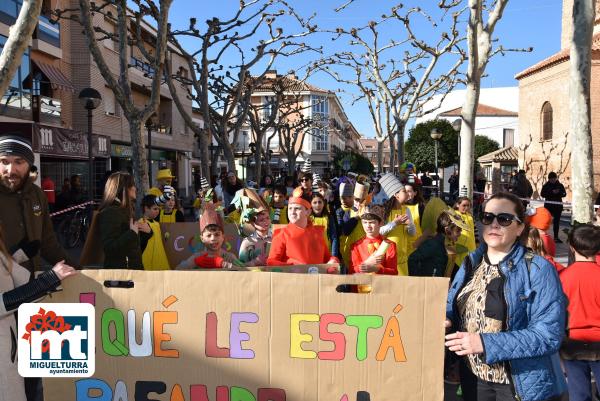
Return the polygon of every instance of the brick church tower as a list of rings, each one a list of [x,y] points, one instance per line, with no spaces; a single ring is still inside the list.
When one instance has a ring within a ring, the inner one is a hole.
[[[561,35],[561,50],[514,76],[519,81],[519,124],[520,146],[519,153],[520,167],[525,169],[537,195],[546,181],[549,172],[556,172],[567,190],[567,196],[564,201],[571,201],[571,159],[576,156],[576,152],[572,153],[571,148],[569,91],[570,81],[570,38],[572,34],[572,16],[573,0],[563,0]],[[596,19],[592,44],[591,93],[592,138],[594,179],[596,192],[600,189],[600,0],[596,0]]]

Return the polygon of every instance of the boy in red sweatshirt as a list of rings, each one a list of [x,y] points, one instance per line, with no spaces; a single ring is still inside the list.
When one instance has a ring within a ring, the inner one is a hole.
[[[289,224],[285,227],[274,232],[267,264],[271,266],[292,265],[321,264],[336,264],[340,261],[331,255],[324,238],[323,227],[313,225],[309,218],[312,211],[310,200],[301,187],[297,187],[294,191],[288,202],[288,216]]]
[[[370,273],[392,275],[398,275],[396,248],[395,243],[384,238],[380,235],[379,231],[383,221],[384,209],[378,205],[370,205],[361,208],[360,215],[361,223],[366,235],[366,237],[355,242],[351,247],[351,263],[349,269],[349,274],[362,273]]]
[[[560,273],[560,279],[565,293],[568,299],[568,337],[561,347],[561,354],[568,377],[569,400],[573,401],[592,400],[590,375],[592,371],[596,379],[596,386],[600,392],[600,265],[596,264],[595,257],[600,251],[600,227],[589,224],[583,224],[574,227],[568,237],[568,242],[575,258],[575,262]]]

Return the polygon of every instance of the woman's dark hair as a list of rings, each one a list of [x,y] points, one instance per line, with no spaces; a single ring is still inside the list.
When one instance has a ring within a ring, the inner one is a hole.
[[[600,253],[600,227],[589,224],[578,224],[569,232],[568,239],[569,245],[578,253],[586,257],[591,257]]]
[[[515,195],[511,193],[504,192],[500,192],[493,195],[485,202],[483,210],[484,210],[488,202],[492,200],[507,200],[514,204],[515,214],[521,222],[525,223],[526,219],[526,210],[524,205],[520,198]]]
[[[129,217],[132,217],[134,213],[134,200],[129,197],[128,190],[135,185],[133,177],[128,172],[115,172],[106,181],[104,192],[103,199],[99,207],[100,211],[116,202],[118,202],[121,207],[127,210]]]
[[[313,176],[312,173],[308,172],[300,172],[298,176],[299,181],[300,180],[304,178],[309,178],[307,179],[313,180]]]
[[[312,199],[318,198],[322,201],[324,205],[322,211],[321,216],[317,216],[314,211],[314,209],[311,213],[312,215],[318,217],[328,216],[329,214],[328,209],[327,202],[323,196],[319,193],[318,192],[314,192],[313,191],[312,196],[310,201],[312,205]]]

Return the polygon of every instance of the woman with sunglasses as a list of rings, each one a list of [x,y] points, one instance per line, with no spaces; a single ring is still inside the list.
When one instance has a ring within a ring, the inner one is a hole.
[[[483,225],[481,246],[465,259],[452,284],[448,295],[446,328],[452,328],[452,334],[446,335],[446,346],[461,357],[461,381],[464,400],[493,401],[515,400],[530,401],[558,400],[566,390],[566,385],[557,354],[564,333],[566,301],[555,269],[546,259],[528,252],[519,240],[526,230],[524,205],[514,194],[497,193],[485,205],[481,221]]]

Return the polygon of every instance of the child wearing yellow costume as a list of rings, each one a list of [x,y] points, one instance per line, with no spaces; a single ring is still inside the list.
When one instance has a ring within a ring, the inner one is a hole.
[[[416,249],[415,242],[422,236],[421,221],[421,217],[424,211],[425,203],[419,186],[413,183],[405,184],[405,189],[409,198],[407,199],[406,206],[409,210],[415,226],[416,232],[415,236],[409,236],[408,239],[407,251],[409,257]]]
[[[160,212],[160,208],[156,204],[156,195],[146,195],[142,200],[142,205],[144,216],[138,221],[141,223],[139,228],[140,242],[142,253],[142,261],[144,269],[153,271],[162,270],[170,270],[169,262],[164,248],[160,224],[156,219]]]
[[[408,276],[408,253],[409,238],[413,236],[416,240],[416,228],[410,210],[405,204],[408,199],[408,195],[404,186],[396,176],[390,173],[382,175],[379,181],[383,190],[389,198],[385,205],[385,211],[384,220],[388,223],[380,228],[380,233],[388,239],[396,244],[396,249],[398,269],[398,275],[404,276]]]
[[[457,250],[456,264],[460,267],[463,261],[468,254],[476,249],[475,226],[473,217],[470,212],[471,206],[471,200],[467,197],[459,197],[453,207],[465,223],[469,230],[462,230],[461,234],[456,242]]]
[[[358,209],[354,207],[354,189],[351,183],[345,182],[340,184],[339,189],[341,205],[336,211],[336,220],[338,228],[340,254],[343,260],[344,268],[349,268],[351,261],[351,248],[352,244],[365,237],[365,233],[361,223],[359,225],[359,216]]]

